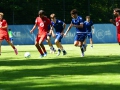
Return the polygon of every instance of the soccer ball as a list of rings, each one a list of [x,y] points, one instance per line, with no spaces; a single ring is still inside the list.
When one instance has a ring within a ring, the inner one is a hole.
[[[31,55],[30,52],[25,52],[24,57],[26,58],[30,58]]]

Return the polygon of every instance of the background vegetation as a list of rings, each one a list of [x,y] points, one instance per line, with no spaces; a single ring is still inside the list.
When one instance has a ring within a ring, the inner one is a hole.
[[[120,1],[118,0],[0,0],[0,11],[4,13],[5,14],[4,18],[8,21],[8,24],[33,24],[37,15],[37,14],[40,9],[44,9],[46,12],[46,16],[47,14],[48,18],[51,13],[54,13],[58,16],[56,17],[64,21],[68,24],[69,24],[71,20],[70,13],[71,9],[75,9],[74,8],[78,9],[80,15],[81,15],[84,19],[86,15],[90,15],[94,23],[109,23],[109,19],[112,18],[113,18],[112,12],[113,10],[113,8],[118,7],[120,5]]]

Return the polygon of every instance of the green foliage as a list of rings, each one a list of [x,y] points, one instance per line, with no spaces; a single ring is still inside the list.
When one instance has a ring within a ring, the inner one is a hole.
[[[113,18],[112,11],[114,7],[118,7],[120,2],[119,0],[82,0],[78,2],[78,0],[1,0],[0,5],[0,11],[4,12],[5,16],[4,16],[8,22],[8,24],[34,24],[35,19],[37,16],[37,14],[40,9],[44,9],[46,12],[46,16],[47,14],[48,18],[51,13],[55,13],[57,17],[58,18],[64,21],[68,24],[69,24],[71,20],[70,11],[75,8],[78,9],[79,13],[79,15],[83,17],[85,20],[85,16],[88,15],[90,15],[94,23],[109,23],[109,19],[112,18]]]

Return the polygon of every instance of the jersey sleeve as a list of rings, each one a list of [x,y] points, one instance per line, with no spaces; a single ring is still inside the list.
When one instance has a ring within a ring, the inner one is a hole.
[[[83,18],[80,17],[79,19],[79,23],[82,24],[84,24],[84,22]]]
[[[6,20],[3,20],[3,22],[2,26],[7,26],[8,25]]]

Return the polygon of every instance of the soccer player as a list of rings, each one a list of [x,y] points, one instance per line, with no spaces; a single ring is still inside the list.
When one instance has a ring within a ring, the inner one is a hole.
[[[55,41],[56,47],[57,45],[58,51],[57,56],[59,56],[62,50],[63,54],[64,55],[68,54],[67,53],[64,49],[61,43],[61,39],[63,38],[64,30],[66,26],[66,25],[63,21],[56,19],[56,17],[54,13],[53,12],[50,16],[52,25],[54,28],[56,33],[54,36],[54,32],[53,35],[54,37],[55,35]]]
[[[83,43],[86,37],[86,30],[84,28],[84,22],[82,17],[80,16],[78,16],[78,12],[76,9],[72,9],[74,10],[71,10],[70,15],[71,13],[72,20],[64,35],[65,37],[68,32],[72,27],[76,27],[76,34],[74,40],[74,46],[76,46],[80,47],[81,51],[81,57],[85,56],[84,55],[84,50]]]
[[[30,32],[31,33],[36,29],[34,28],[38,27],[38,33],[36,37],[35,45],[38,50],[40,54],[40,58],[45,57],[47,54],[46,50],[43,44],[43,42],[47,37],[48,30],[48,26],[52,24],[51,23],[50,19],[45,16],[45,14],[44,10],[40,10],[38,13],[39,16],[36,18],[35,23],[35,24]]]
[[[11,29],[8,29],[8,33],[10,40],[11,43],[13,43],[13,37]]]
[[[56,52],[55,48],[54,48],[52,43],[51,42],[51,36],[53,31],[52,30],[50,24],[48,27],[49,32],[48,30],[47,37],[46,42],[47,42],[50,48],[50,53],[55,53]]]
[[[0,14],[0,56],[1,54],[1,44],[4,39],[5,39],[8,44],[11,45],[12,49],[13,48],[16,55],[18,54],[18,52],[14,45],[11,43],[8,33],[7,29],[8,27],[7,21],[4,19],[3,18],[4,15],[1,11]]]
[[[90,19],[90,16],[86,16],[86,21],[84,21],[84,26],[86,30],[87,34],[86,38],[84,42],[85,48],[87,46],[86,44],[86,40],[88,36],[89,41],[90,39],[91,48],[93,48],[93,42],[92,37],[92,33],[94,33],[94,28],[93,23]]]
[[[110,20],[111,23],[116,26],[117,32],[117,40],[120,46],[120,8],[115,8],[113,11],[114,16],[116,17],[115,20],[111,19]]]

